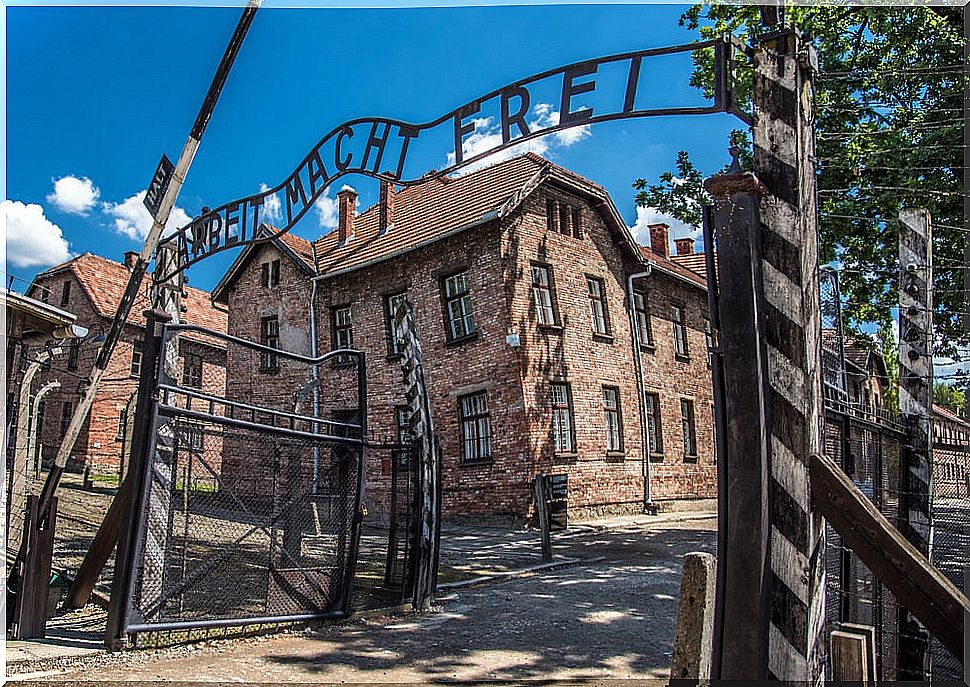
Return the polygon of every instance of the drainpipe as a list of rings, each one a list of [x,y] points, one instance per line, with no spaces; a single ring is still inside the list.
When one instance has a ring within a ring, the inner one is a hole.
[[[643,506],[646,508],[652,505],[651,486],[651,469],[649,453],[649,439],[645,414],[645,387],[642,368],[640,335],[636,320],[636,313],[634,291],[634,280],[649,276],[652,271],[652,263],[648,262],[646,271],[627,275],[627,290],[629,301],[629,314],[632,336],[634,360],[636,369],[636,375],[640,420],[644,486]]]
[[[316,319],[316,300],[318,283],[315,279],[311,279],[311,291],[309,303],[310,343],[310,356],[315,359],[318,355]],[[312,368],[313,385],[312,389],[313,411],[314,418],[319,418],[319,372],[318,365],[314,364]],[[315,443],[313,450],[312,483],[312,494],[318,493],[319,462],[319,448]],[[315,425],[313,429],[318,429],[319,425]]]

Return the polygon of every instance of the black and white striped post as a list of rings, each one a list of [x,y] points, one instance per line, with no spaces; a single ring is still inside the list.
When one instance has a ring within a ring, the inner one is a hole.
[[[411,460],[417,460],[416,479],[417,519],[412,561],[413,603],[416,610],[427,610],[433,601],[436,591],[440,541],[441,497],[441,465],[440,452],[434,431],[426,383],[421,346],[417,333],[413,306],[407,298],[401,298],[397,302],[394,318],[395,335],[400,343],[402,369],[412,445]]]
[[[905,537],[928,559],[932,545],[931,506],[932,430],[931,424],[933,361],[933,299],[932,228],[930,214],[924,209],[901,210],[899,217],[899,405],[906,436],[900,463],[900,528]],[[900,608],[898,680],[924,680],[928,669],[927,634],[918,621],[906,609]]]
[[[761,202],[762,238],[762,269],[766,303],[764,340],[766,345],[769,395],[769,518],[770,523],[768,661],[769,678],[816,683],[822,679],[823,626],[825,602],[824,557],[824,524],[811,502],[808,467],[810,458],[821,451],[822,394],[821,383],[820,309],[813,100],[817,57],[812,45],[790,30],[762,41],[754,63],[754,163],[757,176],[768,192]]]
[[[790,30],[781,29],[764,38],[754,54],[754,174],[734,170],[705,182],[716,203],[712,216],[717,239],[721,330],[718,334],[724,364],[723,402],[728,432],[718,457],[725,462],[726,478],[720,486],[726,500],[726,547],[718,553],[719,579],[724,588],[716,614],[714,679],[771,679],[814,684],[822,680],[822,636],[825,600],[824,569],[824,523],[812,505],[808,468],[810,457],[820,451],[822,414],[819,288],[812,101],[816,58],[811,46]]]

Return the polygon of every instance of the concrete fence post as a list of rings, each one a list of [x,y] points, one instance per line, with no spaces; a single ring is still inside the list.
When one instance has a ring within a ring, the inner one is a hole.
[[[716,558],[709,553],[693,552],[686,555],[683,567],[680,596],[670,677],[672,681],[685,679],[703,681],[711,679],[714,604],[715,600]]]

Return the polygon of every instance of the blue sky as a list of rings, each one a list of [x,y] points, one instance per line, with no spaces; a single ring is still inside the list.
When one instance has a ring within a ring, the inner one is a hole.
[[[385,116],[416,122],[428,121],[500,86],[538,72],[588,58],[691,41],[696,36],[677,25],[685,5],[576,5],[390,9],[286,9],[269,6],[259,11],[221,97],[181,193],[173,219],[184,223],[205,205],[212,207],[281,182],[327,131],[354,117]],[[240,8],[172,7],[7,7],[6,160],[7,273],[27,280],[59,258],[88,251],[120,260],[124,250],[139,250],[148,219],[139,202],[161,154],[177,157],[240,12]],[[605,186],[631,227],[639,220],[630,183],[639,176],[653,179],[672,166],[678,150],[688,150],[703,172],[712,171],[727,162],[727,134],[742,123],[728,114],[637,119],[599,124],[570,136],[550,136],[533,145],[547,157]],[[689,57],[646,61],[646,101],[703,104],[699,94],[688,87]],[[188,271],[192,285],[211,289],[232,259],[231,253],[206,259]],[[331,229],[333,209],[326,203],[303,219],[294,232],[311,240]],[[359,189],[362,209],[376,200],[377,183],[361,176],[341,179]],[[447,148],[438,154],[421,149],[427,170],[447,165]],[[640,210],[641,224],[652,216]]]

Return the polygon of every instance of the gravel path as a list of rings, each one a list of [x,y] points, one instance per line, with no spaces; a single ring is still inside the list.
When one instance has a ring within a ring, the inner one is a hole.
[[[138,651],[97,657],[55,673],[35,676],[46,680],[99,681],[132,680],[250,682],[348,682],[377,683],[521,680],[667,679],[683,555],[691,550],[713,551],[716,525],[710,520],[664,524],[663,529],[639,526],[569,538],[560,543],[557,553],[584,558],[580,565],[465,589],[445,599],[437,613],[378,618],[298,633],[240,640],[229,640],[157,651]]]

